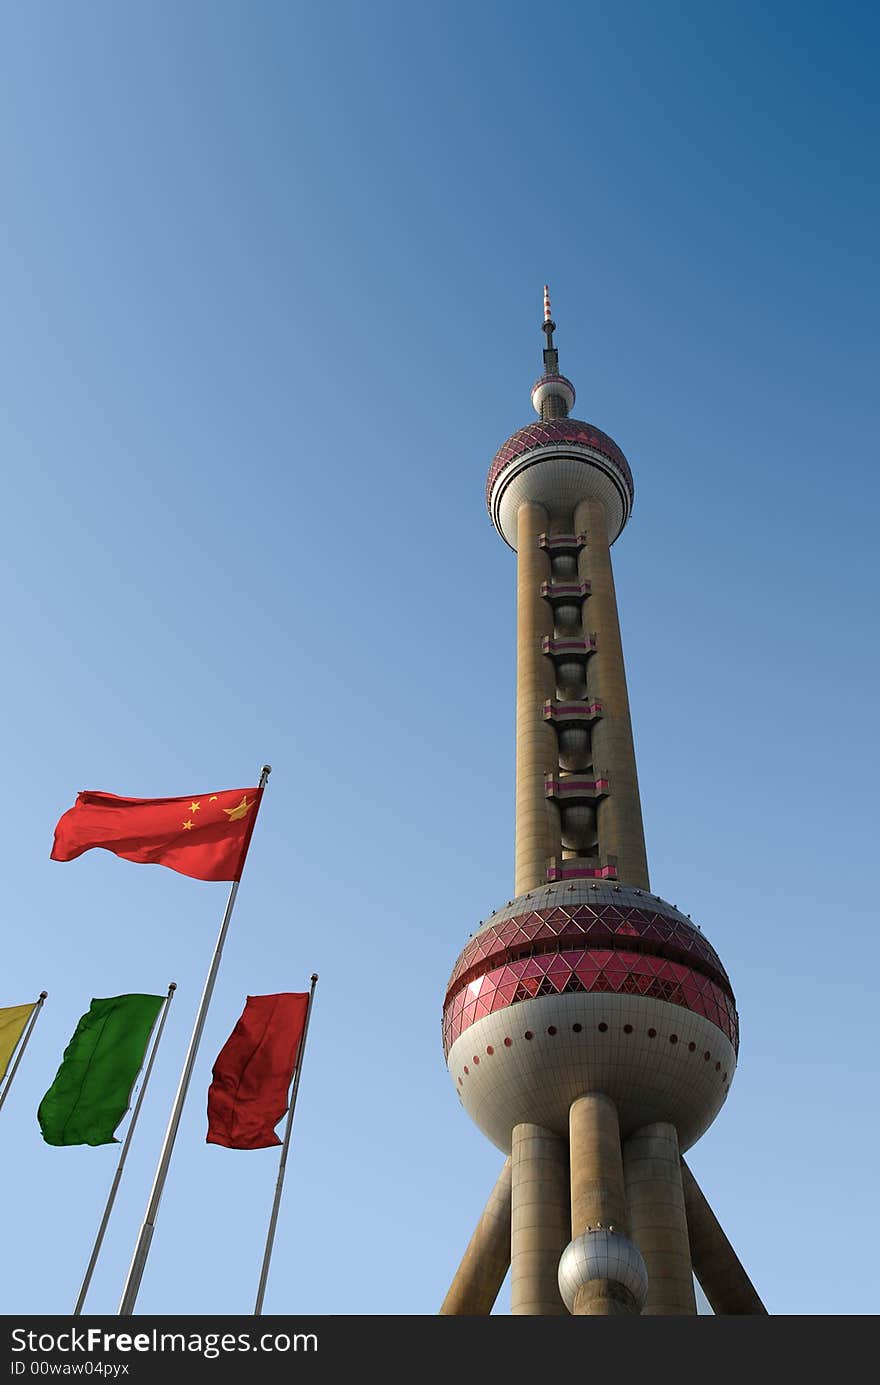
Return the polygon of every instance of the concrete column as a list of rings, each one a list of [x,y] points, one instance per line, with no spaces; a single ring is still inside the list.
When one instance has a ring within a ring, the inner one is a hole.
[[[603,703],[603,716],[592,725],[593,768],[610,772],[611,794],[598,803],[597,818],[600,856],[615,855],[618,862],[618,877],[623,883],[646,890],[650,888],[621,636],[604,506],[597,500],[585,500],[577,506],[574,519],[575,532],[586,533],[587,543],[580,555],[579,574],[591,583],[591,594],[584,604],[584,629],[597,635],[597,649],[588,662],[588,690]]]
[[[767,1311],[686,1163],[681,1160],[682,1183],[693,1267],[698,1280],[714,1312],[719,1315],[765,1315]]]
[[[544,774],[557,772],[558,758],[555,734],[550,724],[543,720],[543,703],[555,694],[553,662],[541,652],[542,637],[553,633],[552,609],[540,592],[541,582],[550,578],[550,560],[538,544],[538,536],[549,528],[548,512],[540,505],[524,503],[518,509],[517,551],[518,555],[517,638],[515,895],[522,895],[545,883],[548,858],[560,855],[561,849],[557,816],[545,797]]]
[[[568,1240],[568,1167],[564,1140],[536,1124],[520,1124],[514,1128],[512,1145],[511,1220],[511,1311],[513,1315],[566,1315],[558,1286],[558,1267],[561,1254]]]
[[[592,1093],[575,1100],[570,1109],[571,1205],[571,1234],[573,1239],[585,1232],[588,1226],[614,1226],[625,1233],[627,1228],[625,1189],[617,1110],[611,1099],[601,1093]]]
[[[626,1141],[622,1150],[630,1233],[645,1262],[648,1274],[648,1293],[642,1315],[693,1315],[697,1312],[681,1172],[681,1165],[677,1131],[671,1123],[661,1122],[643,1127]]]
[[[625,1188],[617,1110],[610,1098],[598,1093],[590,1093],[572,1103],[570,1112],[571,1210],[571,1237],[573,1241],[599,1225],[606,1229],[610,1227],[625,1237],[627,1229]],[[572,1309],[573,1315],[629,1315],[638,1313],[638,1306],[623,1286],[609,1279],[592,1279],[577,1290]]]
[[[440,1315],[489,1315],[509,1267],[511,1258],[511,1159],[508,1157],[482,1213],[440,1310]]]

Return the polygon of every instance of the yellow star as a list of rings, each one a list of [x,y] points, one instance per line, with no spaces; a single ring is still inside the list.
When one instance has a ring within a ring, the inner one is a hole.
[[[194,813],[200,810],[200,803],[195,801],[191,801],[191,812]]]
[[[182,830],[191,830],[195,824],[190,820],[186,820],[182,825]]]
[[[228,816],[230,822],[236,821],[242,819],[253,805],[253,800],[249,804],[245,794],[240,804],[231,809],[222,809]]]

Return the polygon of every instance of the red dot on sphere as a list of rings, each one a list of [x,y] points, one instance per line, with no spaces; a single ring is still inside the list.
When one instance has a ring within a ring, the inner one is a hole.
[[[715,1069],[717,1073],[721,1070],[721,1066],[720,1061],[716,1062]]]
[[[607,1032],[608,1026],[606,1022],[600,1022],[598,1025],[598,1030],[603,1033]]]
[[[487,1055],[491,1056],[494,1054],[494,1050],[493,1046],[489,1045],[486,1050]]]
[[[578,1033],[582,1032],[582,1025],[579,1023],[573,1023],[572,1028],[573,1032]]]
[[[510,1047],[512,1045],[512,1041],[510,1037],[505,1037],[503,1042],[506,1047]]]
[[[473,1062],[475,1065],[479,1065],[480,1059],[478,1055],[473,1055]]]
[[[550,1025],[552,1026],[548,1026],[547,1033],[551,1036],[555,1036],[557,1032],[556,1026]]]
[[[678,1037],[676,1034],[672,1034],[668,1037],[671,1044],[678,1044]]]
[[[711,1055],[709,1051],[705,1051],[703,1057],[705,1061],[709,1061]]]
[[[623,1032],[630,1035],[633,1031],[633,1026],[630,1024],[625,1024],[623,1027]]]
[[[648,1037],[652,1038],[656,1036],[656,1029],[650,1027],[647,1032]]]
[[[696,1043],[692,1041],[688,1044],[688,1048],[690,1052],[694,1052],[696,1048]]]
[[[530,1040],[534,1037],[532,1031],[526,1030],[524,1036],[525,1040]]]
[[[469,1068],[465,1065],[463,1070],[465,1075],[469,1075]]]

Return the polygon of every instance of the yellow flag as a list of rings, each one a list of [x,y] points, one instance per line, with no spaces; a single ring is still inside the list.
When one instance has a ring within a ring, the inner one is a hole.
[[[33,1002],[29,1004],[0,1008],[0,1082],[4,1078],[11,1058],[29,1018],[35,1007]]]

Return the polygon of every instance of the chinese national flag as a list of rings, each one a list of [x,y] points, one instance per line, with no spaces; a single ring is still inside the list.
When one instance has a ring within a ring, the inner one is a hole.
[[[250,1150],[282,1144],[274,1129],[288,1107],[288,1090],[295,1067],[308,1011],[309,996],[307,992],[247,997],[245,1009],[215,1062],[208,1097],[208,1128],[207,1141],[235,1149]]]
[[[262,793],[261,788],[247,788],[177,798],[133,799],[95,791],[80,792],[73,807],[62,816],[56,827],[51,860],[71,861],[90,849],[100,847],[135,863],[161,864],[187,876],[206,881],[232,881],[240,879]]]

